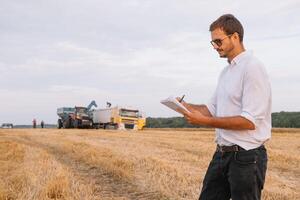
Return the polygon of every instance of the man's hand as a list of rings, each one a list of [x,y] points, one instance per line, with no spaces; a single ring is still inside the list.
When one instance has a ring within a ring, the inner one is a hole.
[[[191,124],[200,125],[198,124],[203,124],[207,118],[206,116],[205,116],[200,112],[198,110],[194,109],[194,107],[189,105],[189,104],[184,101],[182,101],[181,104],[187,108],[190,112],[188,112],[183,109],[177,109],[178,112],[182,114],[183,114],[187,121]],[[180,98],[179,97],[175,98],[179,101]]]
[[[190,107],[189,108],[187,107],[190,112],[188,112],[184,110],[181,111],[181,112],[184,116],[188,122],[188,123],[196,125],[204,124],[207,119],[207,117],[205,116],[200,112]]]

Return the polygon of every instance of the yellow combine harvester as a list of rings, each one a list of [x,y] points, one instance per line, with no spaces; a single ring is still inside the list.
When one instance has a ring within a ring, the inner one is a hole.
[[[117,107],[114,107],[102,109],[93,110],[92,113],[93,123],[94,127],[98,128],[111,129],[115,129],[124,130],[126,129],[141,130],[145,127],[146,123],[146,118],[142,115],[140,111],[136,109],[121,107],[115,106]]]

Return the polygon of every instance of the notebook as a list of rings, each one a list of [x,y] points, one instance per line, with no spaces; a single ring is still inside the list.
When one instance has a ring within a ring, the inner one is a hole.
[[[159,101],[163,104],[173,110],[180,113],[181,114],[177,109],[182,109],[190,113],[190,111],[183,105],[173,96],[171,96],[166,99]]]

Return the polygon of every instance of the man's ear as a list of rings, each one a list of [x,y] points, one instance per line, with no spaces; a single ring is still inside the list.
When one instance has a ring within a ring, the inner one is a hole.
[[[236,32],[235,33],[234,32],[232,36],[235,40],[239,40],[239,36],[237,32]]]
[[[240,41],[240,38],[238,33],[236,31],[233,35],[234,39],[238,41]]]

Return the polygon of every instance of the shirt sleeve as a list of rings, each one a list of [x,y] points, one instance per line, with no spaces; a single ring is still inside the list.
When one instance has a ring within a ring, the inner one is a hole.
[[[248,66],[244,75],[243,85],[242,104],[242,111],[241,116],[249,120],[256,126],[258,121],[265,118],[269,108],[271,91],[269,82],[268,77],[264,68],[261,63],[256,63],[253,65]]]

